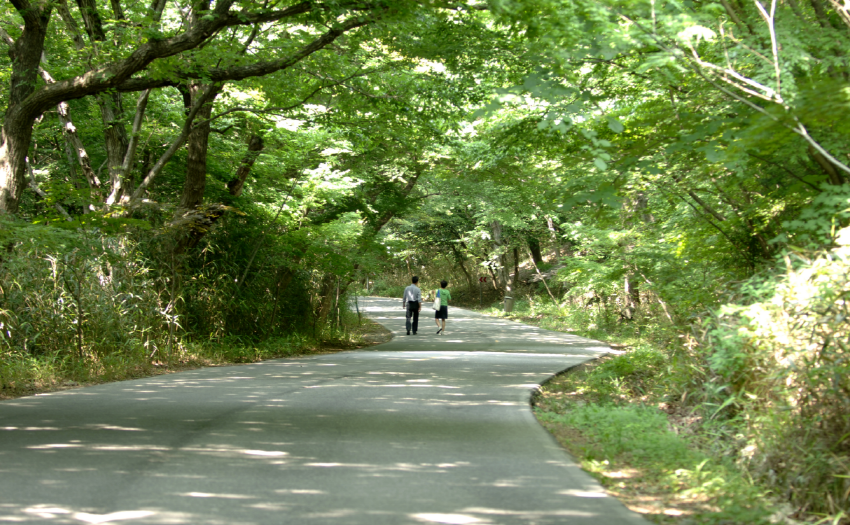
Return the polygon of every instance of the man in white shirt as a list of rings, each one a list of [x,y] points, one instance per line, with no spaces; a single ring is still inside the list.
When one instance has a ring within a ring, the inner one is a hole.
[[[416,276],[412,276],[412,284],[405,288],[403,296],[403,306],[406,310],[406,327],[407,335],[411,335],[411,329],[414,336],[417,334],[419,313],[422,307],[422,303],[421,290],[417,285],[419,278]]]

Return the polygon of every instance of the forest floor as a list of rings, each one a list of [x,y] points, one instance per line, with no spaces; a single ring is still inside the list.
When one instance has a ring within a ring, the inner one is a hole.
[[[35,380],[0,388],[0,400],[4,400],[47,393],[79,388],[116,381],[144,378],[208,367],[234,366],[279,358],[292,358],[354,350],[371,346],[389,341],[392,336],[390,332],[379,324],[362,317],[360,324],[351,327],[347,338],[326,342],[303,344],[294,350],[290,345],[277,352],[272,349],[261,353],[247,354],[243,352],[216,351],[207,347],[193,351],[193,345],[188,345],[187,350],[178,359],[145,361],[143,364],[128,362],[124,370],[113,371],[108,375],[87,374],[92,379],[84,380],[68,377],[60,372],[55,372]]]

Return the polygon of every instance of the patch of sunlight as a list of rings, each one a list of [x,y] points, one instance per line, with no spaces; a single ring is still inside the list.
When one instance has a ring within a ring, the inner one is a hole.
[[[99,446],[94,446],[90,447],[91,450],[106,451],[142,451],[146,450],[157,451],[167,451],[171,449],[167,447],[152,445],[131,445],[126,446],[120,445],[101,445]]]
[[[69,515],[74,519],[85,523],[96,524],[106,523],[110,522],[143,518],[151,516],[157,513],[150,511],[121,511],[103,515],[80,512],[74,512],[68,509],[51,507],[32,507],[23,510],[24,512],[35,515],[42,518],[49,519]]]
[[[545,516],[572,517],[576,517],[589,518],[598,517],[597,513],[582,511],[565,509],[552,511],[515,511],[504,509],[480,508],[474,507],[472,508],[462,509],[468,512],[473,512],[477,514],[484,514],[504,516],[514,516],[521,517],[525,519],[538,519]]]
[[[129,431],[145,431],[145,429],[132,427],[124,427],[115,425],[99,424],[94,424],[82,427],[87,429],[106,430]]]
[[[69,510],[60,508],[48,507],[32,507],[24,509],[24,512],[36,515],[37,516],[48,519],[57,517],[57,515],[71,514]]]
[[[256,499],[256,497],[247,495],[235,494],[221,494],[211,493],[193,492],[186,493],[180,495],[185,497],[202,498],[208,498],[231,499]]]
[[[557,494],[562,495],[572,496],[584,498],[606,498],[609,496],[605,492],[595,491],[582,491],[573,489],[569,489],[558,492]]]
[[[60,429],[56,427],[26,427],[22,428],[16,427],[2,427],[0,430],[5,430],[9,431],[13,430],[30,431],[55,431]]]
[[[327,494],[325,491],[308,489],[282,489],[273,491],[276,493],[283,494],[313,495],[322,495]]]
[[[288,452],[278,451],[251,450],[243,450],[242,453],[247,455],[256,456],[275,457],[279,457],[288,455]]]
[[[85,513],[76,513],[72,516],[77,520],[92,524],[98,524],[124,520],[137,519],[148,517],[154,515],[156,512],[148,511],[122,511],[104,515],[100,515]]]
[[[639,471],[635,469],[627,468],[629,469],[622,469],[614,471],[600,472],[601,475],[605,477],[617,479],[628,479],[642,475]]]
[[[79,444],[65,444],[56,444],[36,445],[28,446],[27,448],[33,450],[58,449],[61,448],[79,448],[83,446]]]
[[[490,523],[490,522],[471,516],[460,514],[419,513],[412,516],[413,518],[430,523],[436,523],[454,525],[481,524]]]

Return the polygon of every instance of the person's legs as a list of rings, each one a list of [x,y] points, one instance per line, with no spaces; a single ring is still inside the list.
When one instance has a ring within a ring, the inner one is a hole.
[[[443,334],[445,334],[446,320],[447,322],[448,315],[447,306],[443,306],[441,309],[442,318],[441,321],[442,327],[441,329]]]
[[[410,303],[408,303],[406,311],[406,325],[405,323],[407,335],[410,335],[411,331],[412,324],[411,321],[412,312]]]
[[[411,312],[412,318],[412,332],[415,336],[418,330],[419,306],[419,303],[417,302]]]
[[[445,320],[447,316],[447,307],[442,305],[441,309],[436,311],[435,316],[436,323],[439,329],[437,332],[438,336],[445,328]]]

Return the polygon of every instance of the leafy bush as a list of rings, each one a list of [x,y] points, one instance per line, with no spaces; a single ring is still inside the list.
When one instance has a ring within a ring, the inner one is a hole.
[[[791,497],[792,501],[813,511],[833,514],[850,512],[850,365],[849,342],[850,334],[850,228],[839,232],[836,248],[809,258],[799,255],[785,257],[786,271],[776,276],[752,279],[743,286],[744,303],[723,306],[707,324],[705,343],[709,375],[705,386],[706,400],[715,404],[711,415],[738,429],[747,437],[737,442],[740,461],[756,475]]]
[[[18,246],[5,255],[0,271],[0,348],[10,356],[51,357],[60,361],[69,355],[101,362],[108,356],[117,353],[140,360],[148,353],[172,351],[169,328],[179,322],[169,311],[163,285],[150,270],[131,243],[109,237],[30,226],[5,232],[6,242]]]

